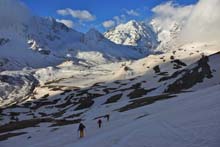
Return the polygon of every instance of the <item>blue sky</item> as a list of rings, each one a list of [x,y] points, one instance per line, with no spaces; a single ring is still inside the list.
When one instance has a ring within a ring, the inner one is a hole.
[[[68,20],[73,22],[73,28],[80,31],[84,32],[88,30],[89,28],[94,27],[102,32],[109,28],[104,27],[102,23],[108,20],[115,20],[114,25],[116,25],[118,21],[127,21],[131,19],[142,20],[147,20],[151,19],[152,15],[151,9],[156,6],[162,3],[168,2],[168,0],[20,0],[24,2],[34,14],[41,16],[51,16],[57,19],[62,20]],[[199,0],[173,0],[173,2],[180,5],[185,5],[194,4]],[[80,18],[83,16],[79,13],[86,10],[92,18]],[[72,11],[68,10],[68,14],[64,13],[60,14],[57,13],[57,10],[67,10],[68,7]],[[113,24],[109,22],[109,26],[113,26]],[[115,15],[119,20],[114,19]]]

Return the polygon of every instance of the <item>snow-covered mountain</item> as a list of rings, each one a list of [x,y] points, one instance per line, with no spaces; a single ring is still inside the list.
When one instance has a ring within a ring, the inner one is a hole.
[[[30,15],[26,10],[16,13],[17,8],[15,6],[10,15],[0,13],[0,18],[7,18],[6,21],[0,23],[0,146],[10,147],[15,145],[25,147],[42,147],[46,146],[57,147],[84,147],[89,146],[104,147],[140,147],[144,146],[161,147],[167,146],[172,147],[219,147],[220,101],[219,97],[220,79],[220,48],[219,43],[210,41],[190,42],[183,44],[176,44],[176,38],[182,29],[182,21],[167,21],[165,26],[160,24],[162,19],[152,19],[150,26],[143,23],[132,21],[118,26],[103,35],[93,28],[86,33],[80,33],[51,18],[43,18]],[[86,125],[86,136],[78,140],[78,126],[81,121]],[[102,119],[102,128],[96,128],[97,119]],[[1,4],[7,4],[8,0],[0,1],[0,12],[4,9]],[[110,114],[110,121],[106,120],[106,114]],[[157,51],[161,54],[148,54]],[[7,12],[6,8],[3,12]]]
[[[126,46],[118,45],[112,42],[107,39],[100,33],[94,29],[89,30],[86,34],[81,33],[67,27],[63,24],[58,22],[52,18],[43,18],[35,16],[32,16],[29,20],[23,23],[16,24],[9,26],[0,28],[0,36],[1,34],[0,43],[0,59],[8,62],[1,62],[1,70],[8,69],[20,69],[26,66],[33,67],[45,67],[51,65],[56,65],[61,62],[67,60],[82,60],[94,63],[102,63],[110,61],[116,61],[124,59],[137,59],[145,56],[134,49],[134,48]],[[9,64],[13,64],[15,66],[9,66]],[[16,64],[12,63],[16,61]],[[25,58],[28,56],[30,58]]]
[[[151,55],[138,60],[99,64],[93,65],[87,64],[82,59],[76,64],[74,60],[68,60],[56,66],[37,69],[31,69],[27,68],[22,71],[17,72],[13,71],[5,71],[0,73],[1,99],[1,105],[0,114],[1,118],[0,131],[0,145],[11,147],[16,140],[19,146],[34,146],[38,147],[51,145],[56,147],[61,146],[86,146],[90,145],[99,146],[100,143],[110,147],[116,144],[117,146],[127,147],[128,143],[137,146],[145,145],[147,142],[152,145],[164,147],[164,143],[158,143],[158,139],[154,140],[155,136],[170,146],[174,144],[178,146],[199,145],[218,146],[218,140],[215,136],[219,133],[218,127],[219,121],[218,117],[219,113],[219,87],[220,61],[219,46],[213,44],[199,43],[185,45],[163,54]],[[100,41],[101,45],[109,40],[102,40],[103,36],[93,29],[84,35],[82,42],[93,46],[96,41]],[[78,123],[83,121],[86,126],[86,137],[78,141],[77,134],[70,130],[77,130]],[[103,120],[103,127],[97,131],[96,122],[99,117]],[[185,138],[184,140],[176,140],[176,132]],[[105,118],[106,114],[110,114],[110,121],[106,123]],[[208,138],[206,132],[201,134],[201,129],[210,132]],[[85,54],[82,57],[90,58],[91,54]],[[9,62],[6,59],[1,61],[3,63]],[[192,130],[194,124],[201,127],[196,127]],[[99,54],[93,53],[99,58]],[[192,139],[196,133],[196,139]],[[134,131],[134,133],[128,133]]]
[[[150,26],[142,22],[138,22],[134,20],[132,20],[124,24],[121,24],[110,30],[104,33],[104,36],[114,42],[118,44],[128,45],[136,47],[136,49],[140,52],[145,54],[149,54],[156,48],[158,44],[157,40],[157,36],[154,32]]]

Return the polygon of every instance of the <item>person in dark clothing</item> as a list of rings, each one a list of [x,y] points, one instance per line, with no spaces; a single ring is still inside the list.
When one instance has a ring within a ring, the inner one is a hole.
[[[80,133],[80,138],[83,138],[85,136],[84,129],[86,128],[84,124],[82,123],[80,123],[79,126],[78,130]]]
[[[102,120],[100,118],[97,123],[98,123],[98,127],[101,128],[102,124]]]
[[[107,120],[108,122],[110,118],[110,115],[108,114],[105,116]]]

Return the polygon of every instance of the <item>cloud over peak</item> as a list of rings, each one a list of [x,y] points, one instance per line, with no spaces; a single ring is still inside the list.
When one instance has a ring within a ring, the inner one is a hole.
[[[72,20],[60,19],[56,19],[56,21],[64,24],[68,27],[71,28],[73,28],[74,24]]]
[[[101,24],[106,28],[110,28],[114,26],[115,26],[115,22],[112,20],[108,20],[106,21],[105,21]]]
[[[220,4],[220,0],[199,0],[197,4],[193,5],[180,6],[171,2],[164,3],[153,8],[152,13],[153,11],[155,16],[153,20],[154,25],[158,25],[157,26],[156,28],[160,28],[162,30],[170,30],[172,26],[172,24],[177,23],[180,25],[181,29],[177,37],[177,41],[182,44],[193,42],[216,41],[220,42],[220,28],[219,30],[220,22],[220,10],[219,8]],[[159,31],[161,30],[156,30]]]
[[[157,6],[152,9],[152,12],[154,12],[154,16],[155,16],[153,20],[154,21],[159,25],[160,25],[160,28],[164,30],[169,30],[173,23],[183,24],[188,18],[191,13],[194,6],[192,5],[184,6],[180,6],[169,1],[170,2],[164,3],[162,4]]]
[[[64,9],[57,10],[57,13],[60,15],[65,16],[69,15],[82,21],[92,21],[96,19],[95,15],[92,15],[89,11],[85,10],[75,10],[68,8]]]
[[[136,11],[132,9],[130,10],[126,10],[126,12],[128,15],[135,16],[139,16],[140,14]]]
[[[220,22],[220,0],[200,0],[196,6],[194,8],[192,12],[184,26],[180,35],[181,40],[182,40],[186,42],[199,41],[220,41],[220,28],[219,30]]]

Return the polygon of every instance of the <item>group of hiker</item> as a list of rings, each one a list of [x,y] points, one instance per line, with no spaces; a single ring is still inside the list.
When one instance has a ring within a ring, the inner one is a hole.
[[[85,136],[85,130],[86,126],[81,122],[79,125],[78,129],[79,133],[79,137],[82,138]],[[101,128],[102,126],[102,120],[100,117],[97,122],[98,126],[98,128]],[[110,115],[108,114],[103,117],[105,117],[108,122],[110,118]]]

